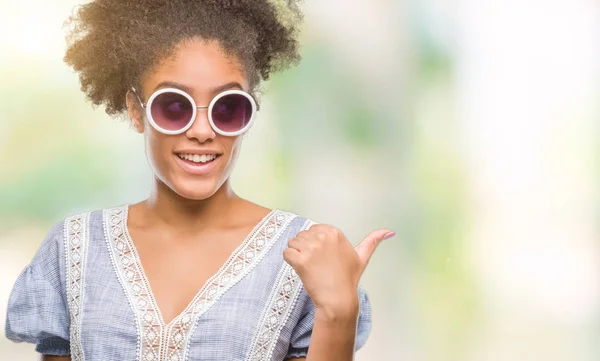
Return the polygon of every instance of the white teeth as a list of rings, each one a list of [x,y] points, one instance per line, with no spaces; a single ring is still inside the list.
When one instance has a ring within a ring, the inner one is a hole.
[[[181,153],[177,155],[182,159],[183,159],[194,162],[195,163],[205,163],[213,160],[218,156],[215,154],[211,154],[207,155],[205,154],[201,155],[195,154],[181,154]]]

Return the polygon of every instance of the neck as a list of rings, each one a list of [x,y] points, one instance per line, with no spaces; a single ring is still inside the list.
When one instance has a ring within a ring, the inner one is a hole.
[[[181,230],[190,229],[197,229],[198,226],[204,226],[209,223],[213,226],[219,227],[227,220],[231,210],[243,200],[232,191],[229,179],[210,197],[202,200],[192,200],[182,197],[174,192],[166,185],[159,180],[155,180],[155,184],[152,192],[149,198],[143,202],[146,213],[147,220],[155,224],[158,222],[167,224],[171,227],[176,227]]]

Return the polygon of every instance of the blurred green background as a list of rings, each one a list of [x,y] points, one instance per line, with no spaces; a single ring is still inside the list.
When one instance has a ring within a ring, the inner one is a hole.
[[[362,278],[373,304],[373,328],[368,344],[358,353],[357,360],[482,361],[511,360],[599,360],[600,255],[598,237],[598,134],[600,79],[600,4],[589,0],[519,1],[363,0],[305,0],[301,64],[266,83],[258,122],[248,135],[232,180],[237,193],[266,206],[285,209],[340,227],[355,243],[375,228],[389,227],[399,234],[381,245]],[[143,139],[124,122],[112,119],[85,101],[75,75],[62,62],[64,47],[62,24],[78,1],[68,0],[15,2],[0,0],[0,324],[4,322],[8,295],[18,274],[29,261],[52,224],[72,213],[139,201],[148,195],[151,174],[144,155]],[[34,360],[33,346],[12,344],[3,337],[0,341],[0,360]]]

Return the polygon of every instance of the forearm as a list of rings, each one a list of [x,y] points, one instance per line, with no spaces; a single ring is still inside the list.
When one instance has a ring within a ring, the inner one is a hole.
[[[309,350],[306,361],[353,361],[359,307],[357,301],[348,306],[334,311],[329,310],[317,309],[315,315],[315,321],[311,337]]]

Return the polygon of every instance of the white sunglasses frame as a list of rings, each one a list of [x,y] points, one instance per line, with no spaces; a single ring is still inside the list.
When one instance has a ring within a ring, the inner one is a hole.
[[[145,104],[142,101],[135,88],[132,87],[131,89],[138,99],[139,103],[145,110],[146,116],[152,127],[163,134],[172,135],[182,134],[190,128],[196,120],[197,114],[197,109],[208,109],[207,117],[212,128],[215,132],[224,136],[237,136],[244,133],[250,129],[254,122],[257,112],[257,106],[253,97],[245,91],[234,89],[224,91],[218,94],[213,98],[208,106],[198,106],[192,97],[188,93],[176,88],[163,88],[156,91],[150,96]],[[151,112],[151,105],[155,98],[160,95],[168,92],[177,93],[189,100],[193,107],[192,117],[186,126],[179,130],[168,130],[161,127],[154,121]],[[252,115],[246,126],[239,130],[234,132],[227,132],[220,129],[215,125],[212,116],[212,109],[215,103],[221,98],[231,94],[236,94],[244,96],[249,100],[252,107]]]

